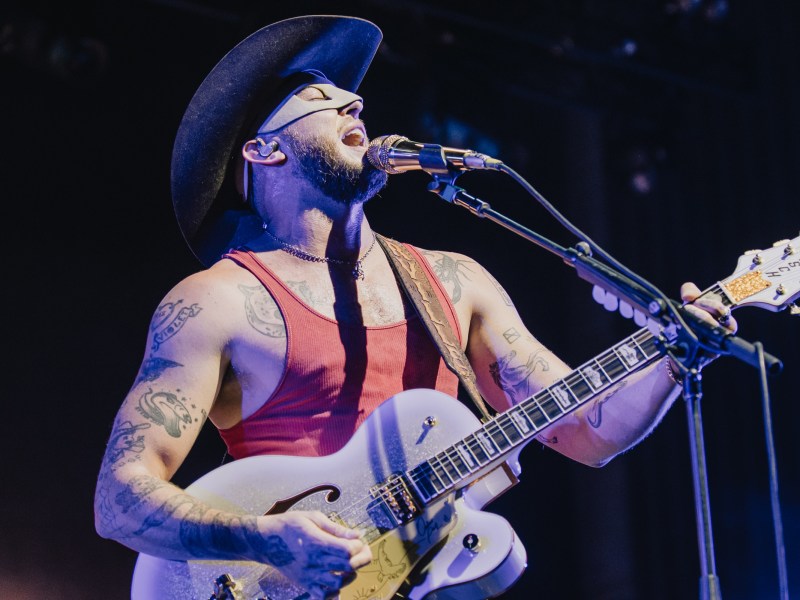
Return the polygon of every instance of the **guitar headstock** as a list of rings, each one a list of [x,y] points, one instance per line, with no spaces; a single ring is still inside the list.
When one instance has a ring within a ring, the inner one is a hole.
[[[769,248],[761,250],[749,250],[738,259],[736,268],[730,276],[718,282],[718,287],[707,290],[703,294],[713,294],[732,308],[743,306],[755,306],[775,312],[788,308],[792,315],[800,315],[800,307],[793,303],[800,297],[800,236],[777,241]],[[640,326],[650,326],[654,323],[645,315],[611,293],[595,285],[592,293],[594,300],[612,312],[618,310],[625,318],[631,318]]]
[[[791,314],[800,314],[800,308],[793,303],[800,295],[800,236],[793,239],[778,240],[768,249],[747,251],[739,258],[736,269],[732,275],[718,283],[733,307],[752,305],[775,312],[782,310],[789,306]]]

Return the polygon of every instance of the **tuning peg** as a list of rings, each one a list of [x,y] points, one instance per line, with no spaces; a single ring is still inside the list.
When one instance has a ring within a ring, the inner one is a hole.
[[[604,304],[606,292],[603,288],[598,285],[594,285],[592,291],[592,298],[599,304]]]
[[[796,304],[790,304],[789,307],[789,314],[792,315],[800,315],[800,307]]]
[[[629,319],[634,316],[634,310],[632,306],[628,303],[620,299],[619,306],[619,311],[621,315],[625,318]]]
[[[613,312],[617,310],[619,306],[619,299],[611,293],[607,293],[605,301],[603,305],[608,312]]]
[[[759,265],[763,262],[763,258],[761,254],[762,251],[758,249],[753,249],[745,252],[744,255],[747,256],[752,256],[752,265]]]
[[[619,305],[619,299],[615,296],[596,284],[593,288],[592,295],[593,299],[598,303],[604,306],[605,309],[611,312],[616,311]]]
[[[785,239],[777,241],[773,244],[773,247],[785,246],[784,251],[784,256],[793,255],[796,250],[792,244],[790,239]]]

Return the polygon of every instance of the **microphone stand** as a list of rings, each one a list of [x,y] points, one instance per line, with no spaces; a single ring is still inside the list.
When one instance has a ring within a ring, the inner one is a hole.
[[[427,188],[449,203],[466,208],[475,215],[492,221],[562,258],[566,264],[575,267],[579,277],[605,289],[661,324],[668,339],[662,335],[659,340],[665,352],[678,364],[683,376],[682,393],[687,409],[700,560],[700,600],[721,600],[720,584],[716,572],[700,401],[702,397],[701,372],[703,358],[701,350],[733,356],[758,369],[762,360],[771,374],[779,373],[783,366],[780,360],[764,352],[759,343],[755,345],[733,335],[722,327],[711,325],[687,311],[652,288],[592,258],[592,245],[581,240],[574,248],[567,249],[492,209],[488,203],[469,194],[462,188],[455,185],[455,181],[462,171],[449,167],[442,161],[440,165],[423,167],[434,179]],[[502,164],[494,170],[507,171]],[[534,193],[538,200],[544,200]]]

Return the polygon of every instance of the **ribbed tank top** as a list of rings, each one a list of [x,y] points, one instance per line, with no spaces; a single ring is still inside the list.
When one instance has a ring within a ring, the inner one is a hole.
[[[251,272],[264,286],[276,301],[286,326],[286,347],[285,367],[277,388],[257,411],[231,428],[218,430],[231,456],[237,459],[247,456],[270,454],[305,456],[320,456],[330,454],[342,448],[361,424],[384,400],[404,390],[415,388],[432,388],[456,397],[459,380],[447,367],[420,318],[415,314],[407,320],[383,326],[368,326],[340,323],[317,312],[304,302],[249,250],[233,250],[225,256]],[[461,333],[454,307],[432,270],[416,249],[406,245],[423,266],[450,324],[460,341]]]

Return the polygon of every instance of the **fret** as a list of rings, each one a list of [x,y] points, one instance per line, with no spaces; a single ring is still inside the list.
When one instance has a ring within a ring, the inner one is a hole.
[[[596,392],[604,388],[610,381],[608,376],[596,360],[591,360],[592,364],[583,367],[580,372],[584,378],[591,387],[594,392]]]
[[[491,421],[484,426],[484,429],[499,450],[501,451],[506,449],[512,445],[511,439],[506,435],[500,422],[502,414],[495,419]]]
[[[551,386],[546,389],[550,392],[551,398],[545,401],[543,408],[551,421],[561,416],[565,410],[569,408],[573,403],[571,399],[571,392],[565,384],[559,382],[555,385]]]
[[[661,352],[655,336],[644,328],[600,355],[588,361],[563,378],[492,419],[478,430],[408,472],[409,479],[420,497],[426,502],[453,488],[465,477],[477,472],[484,466],[506,455],[508,451],[531,437],[629,373],[646,365]]]
[[[471,470],[456,446],[452,446],[445,450],[448,459],[453,465],[457,472],[460,478],[470,474]]]
[[[437,456],[447,472],[451,480],[455,483],[462,477],[462,474],[453,460],[450,453],[451,448],[448,448],[441,452]]]
[[[569,376],[564,380],[567,388],[572,394],[578,403],[580,403],[593,395],[594,391],[592,387],[583,376],[581,372],[577,372],[573,375]],[[570,382],[565,380],[570,379]]]
[[[464,461],[468,468],[472,471],[479,466],[479,461],[471,451],[465,442],[461,441],[455,445],[456,451],[458,454]]]
[[[621,358],[617,355],[615,350],[612,350],[601,358],[603,361],[603,369],[609,376],[611,382],[615,382],[623,376],[627,374],[628,370]]]
[[[510,414],[507,412],[502,414],[498,417],[497,422],[512,445],[513,445],[525,438],[522,432],[514,421]]]
[[[640,342],[640,346],[643,350],[647,359],[650,359],[660,354],[661,352],[656,342],[656,338],[649,332],[645,331],[646,338]]]
[[[421,468],[424,464],[412,470],[409,474],[409,479],[416,489],[419,496],[426,502],[435,497],[438,492],[431,482],[430,478],[423,474]]]
[[[468,437],[466,442],[472,453],[476,458],[479,464],[482,465],[489,462],[490,458],[486,451],[477,438],[477,433],[469,436]]]
[[[646,352],[643,349],[636,338],[636,336],[632,336],[630,339],[632,340],[636,347],[642,355],[642,356],[646,358],[647,356]]]
[[[436,489],[437,493],[443,490],[447,487],[438,475],[429,460],[421,465],[427,467],[426,472],[426,476],[431,485]]]
[[[530,431],[532,427],[535,427],[528,418],[523,408],[519,407],[516,407],[511,409],[508,413],[511,419],[520,431],[523,437]]]
[[[614,351],[617,355],[625,368],[626,372],[630,372],[639,361],[635,348],[632,348],[629,343],[625,342],[614,347]]]
[[[603,366],[600,360],[609,354],[607,353],[602,355],[598,358],[592,359],[592,362],[600,369],[601,375],[601,380],[603,375],[610,384],[613,380],[613,379]]]
[[[441,455],[437,455],[432,459],[429,462],[440,481],[444,484],[445,488],[451,487],[455,480],[451,476],[449,472],[439,457]],[[445,480],[445,476],[449,482]]]
[[[541,407],[536,396],[531,398],[530,404],[532,407],[531,411],[528,406],[524,406],[523,409],[525,413],[538,430],[543,428],[550,423],[550,420],[544,412]]]
[[[485,430],[486,429],[482,429],[475,433],[475,436],[481,445],[485,452],[488,457],[492,456],[498,452],[498,449],[495,445],[491,437]]]

